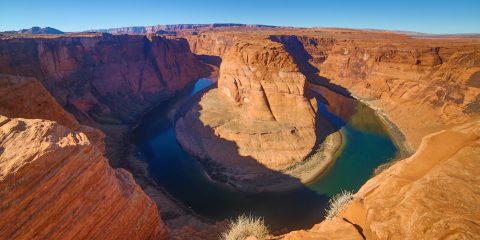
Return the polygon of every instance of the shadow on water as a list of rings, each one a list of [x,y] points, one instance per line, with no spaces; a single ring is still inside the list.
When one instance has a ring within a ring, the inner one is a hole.
[[[199,161],[183,150],[176,139],[174,123],[178,116],[172,112],[183,113],[188,109],[182,109],[197,101],[206,90],[213,87],[213,82],[207,79],[199,79],[196,84],[148,113],[132,134],[132,139],[137,148],[138,159],[148,162],[150,175],[173,196],[199,214],[212,219],[221,220],[227,218],[232,218],[244,213],[265,217],[266,222],[276,231],[292,230],[310,227],[324,219],[325,209],[331,196],[344,190],[356,190],[372,176],[375,167],[395,157],[397,150],[381,122],[373,110],[355,100],[348,94],[341,94],[342,88],[332,89],[311,83],[311,92],[317,99],[319,110],[319,123],[326,119],[335,126],[333,131],[340,130],[343,136],[343,145],[341,151],[337,154],[335,162],[321,177],[307,185],[302,185],[297,190],[286,192],[249,194],[237,191],[225,185],[211,180]],[[298,180],[274,171],[270,171],[251,158],[246,157],[241,161],[248,165],[262,167],[272,175],[281,178],[299,182]],[[295,59],[303,66],[302,71],[316,72],[308,67],[308,56],[296,53]],[[234,143],[226,141],[219,145],[223,152],[239,153],[237,147]],[[215,137],[212,131],[204,127],[202,137]],[[305,74],[310,82],[314,74]],[[323,128],[320,123],[317,128]],[[298,50],[299,46],[293,45]]]

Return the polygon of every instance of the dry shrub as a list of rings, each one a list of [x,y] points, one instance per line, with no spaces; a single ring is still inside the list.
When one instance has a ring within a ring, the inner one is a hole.
[[[329,207],[326,211],[326,219],[331,219],[339,214],[352,199],[353,197],[353,192],[349,191],[342,191],[342,192],[332,197],[329,201]]]
[[[269,234],[269,230],[265,223],[263,218],[250,216],[241,215],[229,224],[227,231],[222,234],[222,240],[243,240],[250,236],[254,236],[260,239],[267,237]]]

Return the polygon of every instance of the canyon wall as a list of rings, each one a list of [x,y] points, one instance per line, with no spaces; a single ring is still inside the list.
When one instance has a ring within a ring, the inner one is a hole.
[[[13,38],[0,40],[0,73],[34,77],[38,79],[57,100],[64,107],[75,115],[80,122],[85,123],[118,124],[135,122],[145,109],[173,95],[177,90],[181,89],[201,76],[208,73],[189,50],[188,43],[183,39],[171,39],[155,36],[99,35],[95,34],[63,37],[37,38]]]
[[[104,156],[103,134],[99,130],[78,124],[72,115],[64,111],[51,95],[36,79],[0,74],[0,207],[0,237],[7,239],[166,239],[169,233],[158,215],[156,206],[135,182],[130,173],[123,169],[112,169]]]
[[[230,175],[233,184],[265,185],[283,183],[285,176],[279,173],[284,168],[303,159],[312,149],[315,143],[316,104],[308,99],[306,92],[310,85],[320,84],[363,100],[398,126],[412,149],[419,148],[415,155],[394,165],[366,183],[339,217],[325,221],[307,231],[300,231],[285,235],[285,239],[359,239],[366,237],[373,239],[474,238],[479,235],[478,172],[480,100],[480,43],[470,39],[418,39],[396,34],[348,30],[289,30],[262,32],[206,32],[184,36],[188,40],[151,36],[121,36],[90,34],[56,37],[0,38],[0,74],[0,89],[0,204],[0,236],[11,238],[107,238],[157,239],[166,237],[165,226],[159,218],[155,204],[148,198],[125,170],[110,168],[105,157],[104,135],[99,131],[78,123],[104,127],[131,124],[148,108],[167,98],[205,73],[205,68],[189,50],[188,43],[195,54],[222,57],[218,88],[208,91],[176,125],[177,138],[187,150],[203,158],[211,158],[209,173]],[[124,128],[112,128],[106,135],[125,132]],[[229,171],[216,169],[216,163]],[[247,190],[252,190],[251,186],[240,186]]]
[[[415,39],[402,36],[379,35],[377,39],[369,38],[367,34],[351,39],[336,37],[324,38],[313,35],[299,36],[273,36],[276,40],[285,44],[287,49],[297,53],[297,59],[302,62],[305,73],[313,82],[342,88],[382,112],[401,129],[412,149],[417,148],[423,136],[440,130],[478,118],[480,112],[479,108],[480,90],[477,79],[480,72],[480,45],[473,40],[463,39]]]

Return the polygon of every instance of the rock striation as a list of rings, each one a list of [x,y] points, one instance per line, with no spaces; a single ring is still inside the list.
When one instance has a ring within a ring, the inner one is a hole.
[[[218,89],[214,89],[205,94],[197,105],[181,119],[176,124],[177,139],[187,150],[204,159],[209,159],[238,176],[242,176],[243,180],[257,178],[253,176],[267,172],[280,171],[304,160],[314,147],[316,142],[316,100],[307,98],[305,91],[306,78],[299,71],[291,56],[283,49],[282,45],[265,39],[253,41],[244,40],[237,43],[225,53],[220,69],[220,73],[218,81]]]
[[[98,130],[79,124],[72,115],[66,112],[36,79],[0,74],[0,231],[0,235],[6,239],[90,239],[94,238],[105,239],[165,239],[168,235],[166,228],[159,216],[155,205],[135,182],[130,173],[123,169],[112,169],[104,156],[105,149],[103,141],[104,135]]]
[[[167,237],[167,230],[159,218],[155,205],[135,182],[130,173],[122,169],[113,170],[103,156],[102,143],[90,141],[86,134],[69,129],[53,121],[37,119],[8,118],[0,115],[0,207],[0,235],[6,239],[124,239],[163,239]]]

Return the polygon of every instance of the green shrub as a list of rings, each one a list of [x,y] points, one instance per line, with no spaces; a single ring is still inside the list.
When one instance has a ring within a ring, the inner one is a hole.
[[[265,223],[263,218],[250,216],[241,215],[229,224],[227,231],[222,234],[222,240],[243,240],[250,236],[254,236],[260,239],[267,237],[269,234],[269,230]]]
[[[326,219],[331,219],[339,214],[352,199],[353,197],[353,192],[349,191],[342,191],[342,192],[332,197],[329,201],[329,207],[326,211]]]

